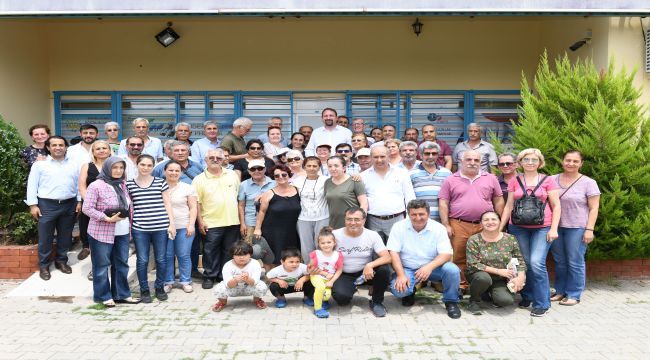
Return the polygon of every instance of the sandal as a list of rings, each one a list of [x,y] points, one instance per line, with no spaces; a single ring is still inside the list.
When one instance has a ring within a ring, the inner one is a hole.
[[[110,300],[103,301],[102,303],[105,307],[110,308],[112,308],[116,306],[116,304],[113,299],[108,299]]]
[[[265,309],[267,308],[267,304],[265,303],[263,299],[259,298],[255,298],[254,301],[255,306],[259,309]]]
[[[321,318],[328,318],[330,314],[329,313],[328,311],[322,308],[314,311],[314,313],[316,317]]]
[[[576,305],[581,301],[579,300],[566,297],[559,302],[560,305],[568,306],[572,306]]]
[[[141,302],[141,299],[137,298],[134,298],[130,296],[124,299],[121,299],[115,300],[115,303],[120,304],[137,304]]]
[[[550,301],[554,302],[557,301],[561,301],[566,298],[565,297],[565,296],[561,294],[556,294],[552,296],[551,295]]]
[[[211,307],[212,311],[216,312],[220,312],[226,305],[226,303],[224,302],[218,301]]]

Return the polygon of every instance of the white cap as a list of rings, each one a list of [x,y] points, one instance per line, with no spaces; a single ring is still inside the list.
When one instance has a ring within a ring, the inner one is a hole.
[[[363,148],[359,149],[356,155],[357,157],[360,156],[371,156],[371,152],[369,148]]]
[[[253,159],[248,162],[248,169],[249,169],[256,166],[261,167],[265,167],[265,163],[264,160],[258,159]]]

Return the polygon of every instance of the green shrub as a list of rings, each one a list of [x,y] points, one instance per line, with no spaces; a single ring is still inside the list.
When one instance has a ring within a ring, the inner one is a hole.
[[[35,235],[35,221],[30,215],[24,200],[26,196],[26,188],[27,170],[26,166],[20,157],[20,153],[26,145],[14,125],[6,121],[0,116],[0,162],[0,225],[4,239],[3,243],[24,243]]]
[[[584,154],[585,162],[581,172],[597,180],[601,193],[599,217],[595,229],[595,237],[587,252],[590,259],[626,259],[650,257],[650,130],[648,120],[637,102],[641,92],[632,85],[634,73],[616,72],[612,63],[607,70],[598,71],[590,61],[582,61],[572,64],[566,55],[557,59],[552,70],[545,53],[536,74],[532,89],[524,77],[522,81],[522,106],[518,123],[514,124],[515,133],[513,143],[516,150],[527,148],[539,148],[545,156],[547,165],[544,171],[552,175],[561,171],[561,156],[567,149],[578,149]]]

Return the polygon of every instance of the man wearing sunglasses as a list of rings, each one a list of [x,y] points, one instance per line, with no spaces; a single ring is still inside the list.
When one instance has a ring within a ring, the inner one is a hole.
[[[359,164],[352,162],[352,148],[350,144],[345,143],[341,143],[336,146],[336,154],[343,157],[346,161],[346,174],[352,175],[359,174],[361,171]]]
[[[137,158],[141,155],[144,148],[144,142],[142,138],[135,136],[131,136],[124,140],[126,145],[127,153],[119,156],[125,160],[126,164],[126,179],[127,181],[135,178],[138,174],[138,169],[136,163]]]
[[[222,167],[225,157],[222,149],[218,148],[207,152],[205,160],[208,166],[204,172],[194,178],[192,185],[197,192],[198,210],[197,218],[200,232],[205,235],[203,262],[204,273],[202,287],[206,289],[211,289],[215,283],[223,280],[222,271],[223,266],[229,257],[228,250],[239,238],[240,223],[237,198],[239,191],[240,183],[239,178],[234,171]]]
[[[498,178],[503,194],[504,201],[507,201],[508,195],[507,187],[509,181],[517,176],[517,169],[518,165],[516,161],[515,162],[516,156],[511,153],[503,153],[498,156],[498,162],[497,166],[501,173],[497,178]]]

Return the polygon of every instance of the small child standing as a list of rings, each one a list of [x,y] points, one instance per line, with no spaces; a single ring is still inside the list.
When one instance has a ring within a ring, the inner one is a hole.
[[[256,308],[263,309],[268,307],[261,297],[266,293],[267,287],[265,283],[260,280],[261,274],[261,267],[258,261],[251,261],[253,250],[252,246],[243,241],[238,241],[233,244],[231,250],[232,260],[228,261],[224,266],[222,271],[223,277],[223,281],[218,284],[215,289],[215,294],[218,300],[212,308],[213,311],[218,312],[222,310],[226,305],[228,297],[248,296],[252,295]]]
[[[314,314],[319,318],[326,318],[330,316],[328,310],[329,306],[328,300],[331,298],[331,289],[335,281],[341,276],[342,272],[343,256],[341,252],[334,250],[336,246],[336,241],[331,227],[325,227],[320,230],[317,240],[317,245],[318,249],[310,252],[310,268],[313,269],[310,281],[314,288]]]
[[[314,288],[309,281],[309,274],[307,270],[307,265],[301,263],[301,254],[299,250],[295,248],[289,248],[282,251],[281,256],[281,265],[274,268],[267,273],[267,277],[269,282],[269,289],[276,298],[275,307],[279,308],[283,308],[287,306],[285,294],[303,291],[304,295],[303,302],[309,306],[313,306],[313,300]]]

